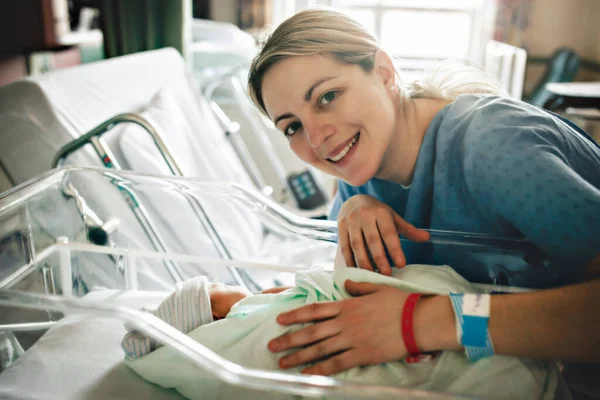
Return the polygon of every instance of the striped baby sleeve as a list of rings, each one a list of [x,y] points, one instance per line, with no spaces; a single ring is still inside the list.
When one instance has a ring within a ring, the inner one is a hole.
[[[180,331],[187,334],[202,325],[213,322],[212,312],[210,302],[210,296],[208,290],[208,282],[206,277],[198,277],[176,284],[176,290],[160,304],[156,310],[146,310]],[[147,337],[142,333],[127,324],[125,326],[128,332],[124,337],[121,343],[122,348],[125,352],[128,359],[134,359],[146,355],[162,345],[151,338]]]

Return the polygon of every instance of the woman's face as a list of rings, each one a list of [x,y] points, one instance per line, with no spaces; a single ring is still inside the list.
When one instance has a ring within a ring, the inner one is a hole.
[[[375,57],[375,67],[368,73],[358,66],[339,63],[332,58],[319,55],[290,57],[276,64],[268,70],[263,80],[262,93],[268,115],[279,130],[285,134],[289,141],[291,149],[304,161],[329,174],[344,180],[356,187],[365,183],[380,171],[386,151],[393,139],[397,115],[393,99],[395,92],[395,71],[386,55],[379,51]]]

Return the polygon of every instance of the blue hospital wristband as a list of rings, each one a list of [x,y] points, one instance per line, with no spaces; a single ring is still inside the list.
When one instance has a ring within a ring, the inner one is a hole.
[[[488,324],[490,312],[491,298],[490,294],[461,294],[451,293],[450,297],[455,314],[458,340],[465,348],[465,352],[470,361],[474,361],[494,355],[494,350],[488,328]]]

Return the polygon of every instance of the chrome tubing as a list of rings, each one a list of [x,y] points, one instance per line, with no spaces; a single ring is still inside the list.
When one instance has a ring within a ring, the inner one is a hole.
[[[264,129],[264,127],[259,119],[260,117],[257,110],[251,102],[246,91],[240,83],[237,76],[232,76],[228,79],[228,83],[243,113],[250,124],[254,133],[271,165],[276,173],[281,183],[283,188],[287,188],[287,175],[285,167],[279,158]]]
[[[124,113],[111,118],[80,137],[64,145],[53,159],[53,167],[62,166],[67,156],[88,143],[92,145],[106,167],[122,170],[107,146],[101,141],[101,136],[120,123],[127,122],[135,123],[145,130],[151,137],[173,175],[183,177],[183,173],[166,145],[154,127],[145,118],[133,113]],[[137,197],[128,187],[125,191],[130,198],[128,202],[132,208],[134,213],[144,228],[153,244],[161,251],[166,251],[166,247],[157,230],[151,222],[147,213]],[[213,242],[218,253],[225,259],[233,259],[210,220],[207,214],[197,199],[186,196],[186,198]],[[235,268],[228,267],[237,283],[246,287],[250,284],[257,286],[249,277],[243,278]],[[177,282],[182,280],[181,273],[176,266],[172,265],[167,267],[170,273]],[[123,188],[122,184],[119,188]]]
[[[214,102],[213,97],[215,92],[218,88],[227,84],[242,112],[250,124],[251,131],[257,140],[281,184],[284,197],[287,197],[288,188],[287,175],[286,169],[279,158],[268,137],[264,131],[255,108],[251,103],[245,90],[239,82],[239,71],[244,67],[240,66],[214,80],[204,88],[204,95],[209,101]]]
[[[248,173],[255,187],[259,189],[265,196],[271,196],[273,189],[272,187],[267,185],[261,172],[251,156],[249,156],[249,151],[239,133],[240,127],[238,123],[231,121],[219,105],[214,101],[210,99],[210,107],[225,132],[225,136],[231,144],[244,167],[244,168]]]
[[[113,117],[99,125],[87,133],[72,141],[66,144],[58,151],[53,160],[52,167],[62,166],[67,156],[80,148],[90,142],[91,137],[100,137],[120,123],[127,122],[135,123],[144,129],[152,138],[172,173],[177,176],[184,176],[164,142],[158,133],[150,123],[139,115],[132,113],[124,113]],[[102,157],[104,155],[98,154]]]

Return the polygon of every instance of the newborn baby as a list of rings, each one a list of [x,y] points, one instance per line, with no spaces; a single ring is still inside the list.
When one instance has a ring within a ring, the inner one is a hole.
[[[209,283],[201,277],[179,285],[177,291],[163,302],[155,314],[203,345],[236,364],[256,369],[279,370],[278,359],[287,353],[271,353],[266,346],[271,339],[300,328],[300,326],[281,326],[276,321],[276,315],[314,302],[340,300],[350,298],[344,287],[345,280],[391,285],[409,292],[441,294],[455,293],[475,293],[479,291],[449,267],[413,265],[400,269],[395,269],[392,278],[357,268],[343,268],[330,273],[317,268],[296,273],[296,286],[279,293],[251,295],[246,289]],[[494,356],[471,363],[461,351],[446,351],[427,361],[412,363],[399,361],[352,369],[332,376],[338,379],[377,385],[399,386],[489,398],[532,399],[553,398],[557,382],[557,370],[551,362],[536,361],[514,357]],[[207,371],[203,371],[170,347],[157,347],[154,341],[136,332],[129,332],[121,343],[126,353],[126,364],[147,380],[167,388],[174,388],[186,397],[194,399],[211,399],[252,398],[253,392],[247,389],[226,384],[217,380]],[[296,398],[291,395],[269,394],[273,398]],[[265,399],[265,392],[255,394],[254,398]],[[298,367],[290,372],[299,372],[304,367]]]
[[[146,309],[150,313],[160,318],[183,333],[188,333],[203,325],[225,318],[230,311],[233,305],[244,298],[253,295],[250,291],[240,286],[230,286],[220,283],[209,283],[206,277],[197,277],[176,285],[176,290],[154,310]],[[122,341],[121,345],[128,359],[135,359],[143,356],[153,351],[160,345],[153,339],[145,336],[126,324],[128,332]],[[282,291],[286,288],[276,288]],[[267,293],[275,289],[262,292]]]

